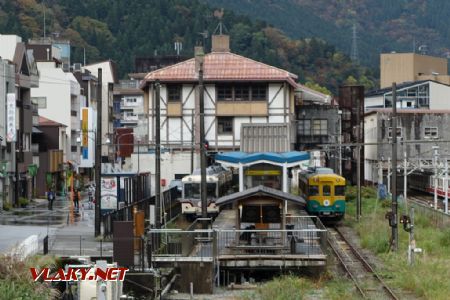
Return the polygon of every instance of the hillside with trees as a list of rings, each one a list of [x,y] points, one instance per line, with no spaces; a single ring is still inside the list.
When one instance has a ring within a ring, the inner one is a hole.
[[[117,62],[120,77],[124,78],[128,72],[133,71],[135,57],[159,55],[174,55],[174,41],[183,42],[183,51],[180,55],[193,56],[193,46],[203,39],[201,32],[208,32],[208,38],[204,40],[207,51],[210,47],[210,36],[216,29],[218,21],[213,15],[215,9],[212,4],[197,0],[192,1],[174,0],[106,0],[86,1],[64,0],[20,0],[14,1],[0,0],[0,34],[20,34],[25,40],[43,36],[44,12],[45,12],[46,35],[71,40],[73,62],[81,62],[85,50],[88,63],[110,58]],[[323,87],[336,94],[339,85],[346,83],[362,83],[369,89],[375,86],[375,76],[371,70],[351,63],[347,56],[322,39],[314,36],[303,39],[291,39],[282,31],[270,25],[266,22],[237,14],[225,9],[223,21],[227,32],[231,37],[231,48],[233,52],[273,65],[286,69],[299,75],[299,81],[319,88]]]
[[[378,68],[380,53],[393,51],[400,52],[422,51],[432,55],[443,57],[450,57],[450,33],[447,20],[450,16],[450,2],[445,0],[410,0],[406,1],[378,0],[354,0],[350,1],[332,0],[285,0],[281,1],[271,0],[203,0],[210,4],[224,7],[233,10],[238,13],[244,13],[256,19],[262,19],[281,29],[292,38],[303,38],[314,37],[323,39],[335,46],[341,51],[349,55],[351,50],[352,38],[352,26],[356,26],[359,57],[363,64]]]

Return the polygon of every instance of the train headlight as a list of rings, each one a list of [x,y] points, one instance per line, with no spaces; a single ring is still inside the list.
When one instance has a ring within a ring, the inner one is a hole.
[[[318,206],[319,205],[315,204],[314,203],[313,208],[318,208]]]
[[[335,207],[338,208],[341,206],[338,204],[336,204]]]
[[[330,204],[330,202],[327,198],[326,201],[325,199],[323,203],[324,205],[325,206],[329,206]]]

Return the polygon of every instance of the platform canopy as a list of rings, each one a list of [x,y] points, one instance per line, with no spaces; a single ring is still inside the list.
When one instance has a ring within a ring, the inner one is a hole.
[[[263,162],[276,165],[282,165],[287,164],[287,167],[290,167],[298,165],[302,162],[309,161],[311,155],[307,152],[294,151],[281,153],[267,152],[248,153],[244,152],[236,151],[238,152],[225,152],[216,154],[215,158],[216,162],[230,166],[238,167],[240,164],[245,165],[250,165],[258,163]]]
[[[248,198],[254,196],[267,196],[281,200],[285,200],[297,204],[301,206],[306,206],[306,201],[302,197],[280,191],[275,189],[260,185],[260,186],[255,187],[239,192],[224,196],[216,200],[216,205],[220,206],[232,203],[236,201]]]

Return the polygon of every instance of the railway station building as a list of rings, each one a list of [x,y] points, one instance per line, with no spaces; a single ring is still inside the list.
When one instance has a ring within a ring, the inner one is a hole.
[[[232,152],[220,153],[216,155],[216,162],[228,167],[238,169],[239,171],[239,192],[261,185],[285,192],[289,194],[289,169],[302,166],[306,167],[309,166],[310,156],[308,152],[291,151],[293,152],[277,153],[262,152],[258,153]]]
[[[295,96],[297,75],[231,52],[229,45],[229,35],[212,35],[212,51],[205,54],[200,46],[195,48],[195,57],[176,64],[153,71],[147,74],[141,84],[144,94],[144,111],[148,113],[148,140],[150,145],[155,142],[156,120],[155,103],[160,100],[160,135],[164,162],[162,178],[172,179],[177,175],[190,173],[192,160],[195,170],[199,165],[199,149],[200,137],[199,133],[200,115],[199,68],[203,66],[205,138],[208,142],[210,153],[240,150],[242,140],[241,129],[244,124],[287,124],[287,146],[282,151],[289,151],[295,147],[295,135],[291,133],[295,118]],[[160,99],[155,99],[155,84],[156,80],[160,82]],[[141,154],[141,160],[147,160],[151,167],[155,163],[152,157],[145,158]],[[196,147],[192,156],[191,148]],[[137,159],[135,154],[131,159]]]

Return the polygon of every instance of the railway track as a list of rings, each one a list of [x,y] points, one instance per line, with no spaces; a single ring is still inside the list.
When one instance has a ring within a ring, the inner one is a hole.
[[[418,205],[434,210],[434,200],[429,198],[416,196],[408,196],[408,202],[412,202]],[[444,206],[443,202],[439,199],[438,200],[438,210],[444,211]]]
[[[348,241],[342,233],[337,227],[329,227],[328,241],[334,253],[345,271],[354,283],[357,291],[365,299],[399,299],[394,293],[374,270],[371,266],[355,248]]]

